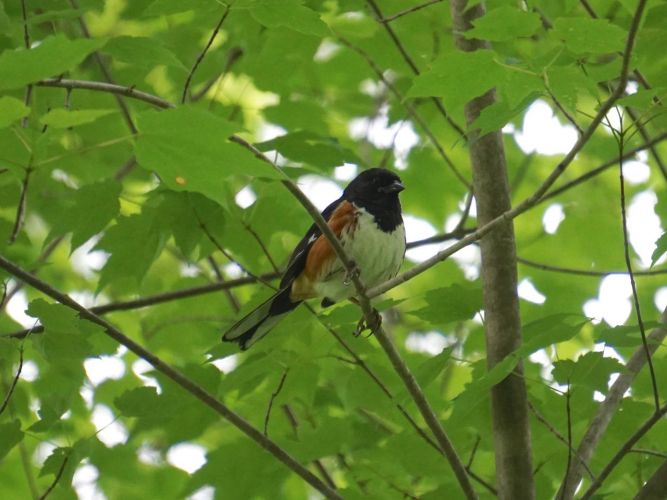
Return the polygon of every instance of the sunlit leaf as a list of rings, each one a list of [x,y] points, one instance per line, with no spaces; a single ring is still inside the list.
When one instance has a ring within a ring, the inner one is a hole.
[[[38,46],[29,50],[24,49],[6,50],[0,56],[0,89],[10,89],[17,88],[40,79],[58,75],[80,63],[91,52],[100,48],[107,42],[103,39],[81,39],[69,40],[64,36],[59,34],[47,38]]]

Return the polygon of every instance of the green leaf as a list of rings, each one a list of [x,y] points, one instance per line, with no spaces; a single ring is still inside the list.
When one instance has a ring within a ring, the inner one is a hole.
[[[599,342],[603,342],[608,345],[616,347],[636,347],[642,344],[641,331],[639,325],[625,325],[614,327],[609,327],[602,323],[595,328],[595,339]],[[644,322],[644,329],[648,335],[650,329],[661,327],[660,323],[654,321],[652,322]],[[651,340],[647,337],[647,342],[651,345]]]
[[[140,387],[125,392],[114,400],[114,405],[125,417],[149,417],[154,415],[160,411],[161,406],[161,401],[156,391],[155,387]]]
[[[0,424],[0,460],[4,458],[9,452],[15,446],[23,439],[24,434],[21,429],[21,422],[18,420],[13,420],[7,423]]]
[[[652,254],[651,261],[651,266],[655,265],[655,264],[667,251],[667,232],[661,235],[658,239],[655,244],[655,248]]]
[[[231,442],[222,445],[215,450],[207,454],[206,463],[192,475],[184,493],[188,494],[205,485],[213,485],[219,491],[224,492],[224,497],[232,499],[267,498],[275,498],[276,492],[281,491],[283,482],[287,479],[287,470],[272,456],[257,446],[246,446],[244,442]]]
[[[227,204],[227,183],[230,176],[240,175],[278,179],[282,175],[268,164],[259,160],[251,153],[237,144],[229,142],[228,138],[239,130],[237,126],[201,109],[189,107],[180,108],[158,112],[148,112],[139,116],[138,125],[140,133],[137,139],[135,151],[139,163],[145,168],[155,171],[168,188],[178,191],[187,190],[201,193],[224,206]]]
[[[26,106],[23,102],[13,97],[7,96],[2,96],[0,99],[0,129],[11,125],[20,119],[28,115],[30,111],[30,108]]]
[[[71,251],[73,251],[105,228],[113,218],[118,215],[120,208],[119,198],[122,187],[120,183],[110,180],[83,186],[70,196],[71,205],[67,208],[61,216],[54,220],[54,224],[52,228],[52,234],[63,235],[72,231]]]
[[[474,52],[455,51],[444,54],[437,59],[429,70],[414,78],[413,84],[407,93],[408,97],[420,97],[441,96],[448,107],[455,109],[462,109],[467,102],[493,88],[504,76],[504,69],[494,61],[494,53],[489,50],[479,50]]]
[[[251,15],[260,23],[270,28],[285,27],[301,33],[323,37],[329,35],[329,30],[326,24],[322,21],[317,13],[311,9],[303,6],[303,0],[241,0],[233,5],[237,8],[249,7]]]
[[[105,46],[104,51],[112,55],[114,60],[145,67],[149,69],[155,66],[162,65],[187,71],[182,62],[168,49],[157,40],[153,38],[128,36],[122,36],[111,39]]]
[[[120,218],[115,226],[111,227],[94,248],[105,250],[111,254],[100,275],[98,290],[102,290],[108,284],[121,279],[128,279],[139,285],[151,265],[155,261],[166,242],[167,237],[161,224],[160,215],[145,209],[140,215],[135,215]]]
[[[62,108],[57,108],[51,110],[41,117],[39,121],[43,124],[58,129],[68,128],[93,122],[100,118],[117,112],[113,109],[96,109],[74,110],[70,110]]]
[[[216,11],[220,11],[222,7],[219,2],[208,0],[204,1],[200,0],[154,0],[141,14],[146,17],[165,16],[191,11],[196,11],[200,13],[210,13]]]
[[[415,311],[410,311],[410,314],[416,316],[432,325],[444,325],[456,321],[471,319],[475,313],[482,309],[482,292],[480,286],[463,286],[459,284],[454,284],[447,287],[430,290],[425,294],[424,299],[428,304],[424,307]]]
[[[264,151],[277,150],[285,157],[298,162],[327,169],[349,163],[362,164],[363,162],[356,154],[341,145],[334,137],[323,137],[307,131],[299,131],[278,137],[274,139],[255,145],[259,150]]]
[[[615,359],[608,357],[604,357],[602,352],[587,352],[575,361],[569,360],[562,360],[554,362],[554,367],[552,371],[552,375],[557,382],[561,384],[565,384],[569,383],[574,386],[584,386],[605,393],[607,392],[609,377],[614,373],[619,373],[624,371],[624,366]]]
[[[604,19],[592,19],[579,17],[577,18],[559,18],[554,23],[553,34],[564,42],[567,49],[576,54],[598,54],[618,52],[623,50],[626,36],[626,32],[622,29]]]
[[[505,41],[514,40],[519,37],[529,37],[538,31],[541,26],[539,15],[533,12],[528,12],[509,6],[503,6],[489,11],[481,18],[473,22],[474,27],[464,33],[466,38],[477,38],[490,41]]]
[[[100,326],[80,318],[75,311],[61,304],[50,304],[41,298],[31,301],[26,312],[31,316],[38,318],[45,329],[44,334],[34,339],[35,344],[49,361],[55,364],[61,365],[74,362],[78,362],[87,357],[92,357],[100,354],[112,352],[117,348],[116,344],[103,334]]]
[[[7,50],[0,55],[0,89],[10,89],[19,88],[29,83],[45,78],[58,75],[72,68],[85,59],[90,53],[103,47],[107,40],[102,39],[83,39],[69,40],[64,36],[59,34],[47,38],[38,46],[29,50],[23,49]]]

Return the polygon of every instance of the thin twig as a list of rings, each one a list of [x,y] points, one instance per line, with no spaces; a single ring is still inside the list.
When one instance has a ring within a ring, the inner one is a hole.
[[[231,4],[227,4],[226,8],[211,35],[206,45],[196,59],[186,79],[181,98],[181,103],[185,103],[187,97],[190,84],[195,72],[211,46],[225,20],[230,12]]]
[[[135,125],[126,102],[116,93],[116,102],[121,111],[121,113],[128,128],[133,135],[136,135],[138,131]],[[108,84],[114,84],[114,80],[108,67],[98,51],[93,52],[93,56],[104,78]],[[86,23],[82,16],[78,17],[81,30],[85,38],[92,39],[90,32]],[[69,0],[70,5],[76,10],[80,10],[78,3],[78,0]]]
[[[636,315],[639,326],[642,341],[645,351],[651,379],[656,413],[660,407],[660,402],[656,377],[651,354],[647,342],[646,333],[642,317],[638,294],[630,256],[630,245],[627,224],[624,173],[623,172],[623,161],[619,159],[620,204],[621,208],[625,263],[630,280]],[[625,132],[622,128],[622,117],[618,116],[621,118],[621,130],[618,135],[619,158],[622,158],[624,146],[624,134]]]
[[[419,75],[420,71],[414,61],[408,53],[398,36],[389,23],[383,22],[383,15],[378,5],[375,0],[365,0],[375,15],[376,19],[384,28],[401,54],[406,63],[415,75]],[[430,98],[440,113],[450,126],[460,135],[463,140],[467,140],[467,134],[449,115],[438,97]]]
[[[19,348],[19,364],[15,375],[10,386],[7,391],[7,393],[3,402],[0,406],[0,415],[4,412],[7,407],[19,380],[23,368],[24,356],[23,345],[21,344]]]
[[[191,95],[190,101],[195,102],[201,99],[210,89],[217,82],[222,81],[229,72],[234,64],[238,61],[243,54],[243,49],[239,47],[232,47],[228,53],[224,68],[220,74],[216,75],[207,81],[200,90]]]
[[[628,451],[628,453],[632,453],[655,456],[662,458],[667,458],[667,452],[662,452],[654,450],[641,448],[633,448]]]
[[[211,408],[289,468],[326,497],[340,499],[338,494],[302,465],[286,451],[273,441],[265,436],[242,417],[230,409],[212,394],[158,357],[128,337],[106,320],[82,306],[72,299],[0,255],[0,268],[45,294],[57,302],[78,312],[80,317],[90,321],[102,327],[107,335],[150,364],[156,369],[192,395]]]
[[[53,490],[60,480],[63,474],[66,465],[70,457],[69,453],[64,456],[63,461],[58,470],[56,474],[54,479],[47,489],[39,498],[39,500],[45,500],[48,496]]]
[[[27,196],[30,178],[34,169],[30,163],[25,169],[25,175],[21,187],[21,191],[19,200],[16,211],[15,220],[9,240],[10,244],[14,243],[22,226],[25,219],[25,212],[27,204]],[[32,162],[32,155],[29,161]]]
[[[584,500],[591,498],[622,459],[634,446],[656,423],[660,421],[667,412],[667,404],[657,410],[622,446],[600,473],[595,481],[594,480],[588,489],[581,498]]]
[[[240,263],[226,250],[224,248],[206,226],[196,213],[195,214],[199,222],[200,227],[207,237],[222,254],[229,260],[237,265],[248,275],[274,291],[278,289],[268,281],[264,279],[259,275],[255,274]]]
[[[21,11],[23,27],[24,42],[24,46],[26,50],[30,50],[31,46],[27,17],[27,13],[26,0],[21,0]],[[28,84],[25,90],[24,103],[26,107],[29,107],[31,103],[33,86],[30,84]],[[28,116],[24,116],[21,121],[21,128],[27,128],[29,121]]]
[[[600,405],[598,410],[588,427],[577,449],[577,456],[581,458],[584,463],[590,460],[598,444],[602,438],[622,401],[626,392],[630,387],[633,381],[646,363],[646,356],[643,346],[639,346],[625,365],[625,369],[610,387],[604,400]],[[655,352],[667,335],[667,308],[662,312],[661,325],[653,330],[649,336],[651,351]],[[567,483],[560,487],[566,491],[565,498],[573,498],[574,495],[583,475],[580,461],[572,469]]]
[[[227,288],[222,290],[235,313],[239,313],[241,306],[238,300],[230,289]],[[225,278],[220,269],[215,259],[212,255],[208,255],[207,259],[215,275],[218,282],[224,282]]]
[[[33,84],[42,87],[50,87],[80,89],[99,91],[115,94],[137,99],[148,103],[159,108],[165,109],[174,108],[174,104],[154,95],[137,90],[132,86],[123,86],[109,83],[94,81],[77,80],[53,78],[39,80]]]
[[[555,437],[569,448],[569,453],[575,456],[585,469],[591,478],[591,480],[595,478],[592,472],[584,460],[579,455],[575,449],[571,446],[571,439],[569,442],[533,405],[532,402],[528,401],[528,407],[538,421],[544,425]],[[568,465],[568,471],[570,468]]]
[[[290,368],[286,368],[283,373],[276,389],[272,394],[268,405],[264,420],[263,434],[268,437],[268,427],[273,404],[276,398],[281,392]]]
[[[547,91],[550,97],[556,106],[567,120],[577,131],[580,136],[583,132],[583,130],[576,121],[574,117],[568,112],[556,97],[551,90],[548,85],[545,85]]]
[[[623,93],[627,82],[631,56],[640,21],[646,4],[646,0],[640,0],[628,34],[618,85],[615,90],[601,106],[589,125],[570,150],[533,194],[517,205],[497,217],[451,246],[392,279],[367,291],[367,297],[373,298],[409,280],[447,258],[463,248],[480,239],[496,227],[536,206],[549,189],[573,161],[577,153],[584,147],[606,115]]]
[[[137,299],[116,302],[104,305],[92,307],[90,311],[96,314],[101,315],[116,311],[124,311],[138,309],[152,306],[168,302],[234,288],[240,286],[257,283],[258,279],[263,283],[270,279],[274,279],[280,276],[278,273],[268,273],[257,276],[257,278],[249,276],[221,282],[207,284],[148,296]],[[19,339],[23,338],[29,333],[39,333],[43,332],[43,326],[37,326],[31,329],[27,329],[3,335],[3,337],[15,338]]]
[[[39,86],[66,88],[75,88],[119,94],[140,100],[162,109],[168,109],[176,106],[172,103],[154,95],[139,91],[132,87],[123,86],[93,81],[57,79],[46,79],[35,83]],[[559,187],[549,191],[553,182],[549,182],[547,190],[539,199],[536,204],[540,204],[598,175],[609,168],[617,164],[617,157],[586,173],[575,179],[566,183]],[[636,153],[650,148],[667,139],[667,132],[663,132],[649,141],[635,148],[624,153],[623,159],[632,158]],[[578,141],[571,152],[557,168],[562,166],[563,170],[569,165],[588,138],[584,141]],[[431,138],[429,133],[425,130],[428,137],[432,140],[434,145],[443,158],[448,158],[435,138]],[[414,114],[415,120],[421,125],[418,115]],[[596,116],[596,122],[592,128],[596,128],[599,123]],[[513,216],[519,215],[525,209]],[[467,186],[470,184],[464,179]],[[358,53],[363,56],[363,51]],[[338,38],[344,43],[344,39]],[[355,50],[354,46],[348,45]],[[617,100],[616,96],[613,101]]]
[[[628,274],[627,270],[609,270],[595,271],[583,269],[569,268],[542,263],[520,257],[517,257],[517,261],[522,264],[531,267],[545,271],[582,276],[594,277],[596,278],[616,274],[623,275]],[[658,270],[634,271],[634,276],[653,276],[667,274],[667,269],[662,269]]]
[[[571,394],[571,390],[570,381],[568,380],[567,386],[567,390],[565,394],[566,410],[567,432],[567,445],[568,449],[564,481],[563,479],[563,484],[567,482],[569,475],[571,467],[571,460],[572,454],[570,450],[572,450],[572,429],[571,410],[570,406]],[[564,490],[562,493],[560,500],[563,500]]]
[[[498,492],[496,488],[481,477],[472,471],[472,466],[476,453],[478,446],[481,441],[481,436],[478,435],[465,468],[470,477],[476,481],[494,495],[497,496]]]
[[[260,247],[262,251],[267,258],[271,266],[275,272],[279,272],[279,268],[272,257],[266,246],[260,237],[254,229],[247,223],[243,223],[244,228],[251,234],[256,241]]]
[[[403,96],[393,83],[385,77],[384,73],[366,51],[355,45],[345,38],[339,35],[338,37],[339,41],[362,57],[371,68],[376,75],[406,109],[408,116],[413,118],[416,123],[420,126],[438,153],[449,167],[460,182],[469,190],[471,189],[471,184],[462,174],[447,154],[434,133],[431,130],[426,120],[421,117],[416,110]]]
[[[399,18],[412,13],[420,10],[435,4],[443,2],[445,0],[430,0],[422,4],[419,4],[401,11],[393,15],[383,18],[379,19],[380,22],[385,23],[391,22]]]
[[[591,170],[553,190],[547,192],[541,199],[539,203],[542,203],[569,190],[578,185],[600,174],[610,168],[618,164],[618,156]],[[665,132],[635,148],[624,153],[622,157],[623,160],[629,159],[633,157],[639,152],[646,150],[667,139],[667,132]]]
[[[302,205],[310,215],[316,225],[327,239],[345,270],[347,275],[354,285],[358,302],[362,310],[366,323],[373,332],[398,375],[399,375],[427,424],[433,433],[440,448],[444,453],[451,466],[462,489],[467,498],[476,498],[476,494],[470,483],[467,473],[442,425],[426,398],[419,384],[379,322],[379,315],[372,307],[364,286],[359,277],[359,272],[347,254],[338,238],[318,210],[299,188],[296,184],[286,177],[282,183]],[[282,173],[279,167],[248,142],[236,136],[231,136],[231,140],[243,146],[250,151],[259,159],[269,164],[277,171]]]

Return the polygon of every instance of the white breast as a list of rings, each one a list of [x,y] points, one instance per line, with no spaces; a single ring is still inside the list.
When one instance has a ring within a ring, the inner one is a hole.
[[[358,211],[357,223],[351,233],[341,233],[341,242],[349,256],[355,263],[360,271],[360,279],[366,288],[371,288],[395,276],[398,272],[404,256],[406,247],[405,230],[403,224],[399,225],[393,232],[388,233],[381,230],[375,222],[373,216],[361,207]],[[356,293],[352,283],[345,284],[345,274],[342,266],[338,260],[334,270],[326,281],[317,283],[314,288],[318,295],[336,301],[352,296]]]

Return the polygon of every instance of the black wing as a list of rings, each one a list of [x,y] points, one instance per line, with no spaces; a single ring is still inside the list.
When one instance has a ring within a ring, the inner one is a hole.
[[[290,258],[285,272],[281,280],[280,285],[281,290],[290,285],[292,281],[298,277],[305,268],[308,252],[310,248],[322,233],[314,222],[295,248]],[[321,214],[324,219],[328,221],[334,211],[343,200],[342,197],[328,205]]]

